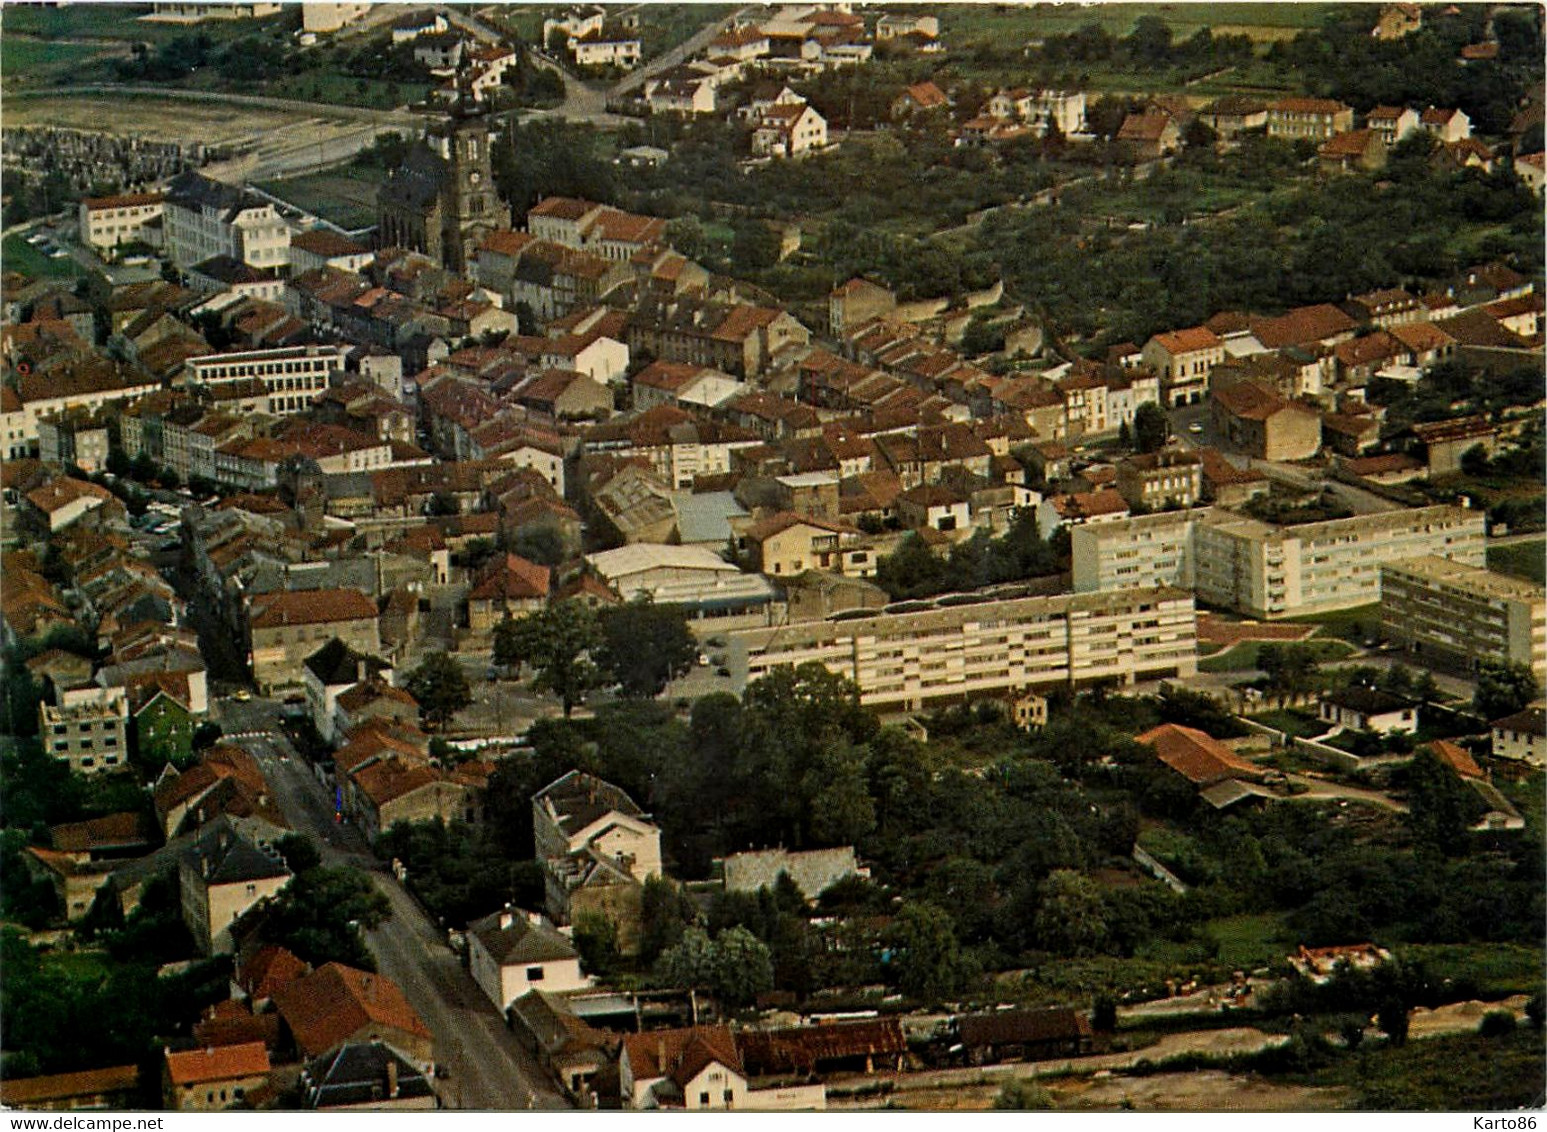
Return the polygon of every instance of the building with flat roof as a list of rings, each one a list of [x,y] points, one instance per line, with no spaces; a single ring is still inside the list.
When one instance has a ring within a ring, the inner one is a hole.
[[[341,347],[313,345],[233,353],[204,355],[189,358],[184,364],[183,383],[217,387],[256,379],[262,381],[269,394],[271,412],[282,413],[300,411],[309,408],[314,397],[328,389],[330,374],[344,371],[344,351]]]
[[[1272,619],[1352,608],[1381,600],[1380,567],[1385,563],[1432,555],[1473,567],[1485,565],[1485,515],[1444,504],[1289,526],[1272,525],[1221,507],[1159,514],[1076,528],[1071,532],[1072,584],[1076,593],[1104,592],[1139,585],[1174,585],[1192,589],[1201,601],[1258,618]]]
[[[1424,660],[1471,670],[1484,660],[1528,663],[1539,680],[1547,675],[1547,596],[1541,587],[1529,581],[1432,555],[1408,560],[1383,563],[1380,568],[1381,621],[1385,638],[1401,643]]]
[[[1140,681],[1196,674],[1195,606],[1191,595],[1175,588],[1144,588],[1100,593],[975,600],[973,595],[957,595],[930,602],[897,603],[888,611],[852,618],[730,633],[727,662],[736,692],[781,666],[815,662],[857,683],[863,703],[917,710],[927,705],[1059,684],[1087,685],[1104,679],[1129,684]]]
[[[104,688],[89,685],[79,688],[60,691],[57,704],[40,703],[39,708],[39,736],[45,750],[55,758],[66,761],[74,772],[88,774],[118,770],[128,765],[127,733],[128,713],[127,693],[123,687]]]

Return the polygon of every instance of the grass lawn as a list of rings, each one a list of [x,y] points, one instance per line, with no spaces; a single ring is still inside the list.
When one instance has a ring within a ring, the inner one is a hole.
[[[1311,716],[1288,710],[1272,710],[1248,716],[1253,721],[1279,730],[1299,738],[1311,738],[1324,732],[1328,728],[1323,722]]]
[[[1354,608],[1285,619],[1290,623],[1322,625],[1321,638],[1337,638],[1354,641],[1359,644],[1378,635],[1381,620],[1379,602]]]
[[[1266,642],[1242,641],[1222,652],[1210,656],[1199,662],[1200,671],[1215,673],[1251,671],[1257,669],[1259,649]],[[1313,638],[1305,643],[1312,650],[1317,661],[1322,663],[1346,659],[1356,651],[1354,647],[1345,641]]]
[[[158,44],[181,35],[204,34],[218,43],[268,31],[281,35],[300,26],[299,6],[289,6],[279,14],[261,19],[208,20],[196,25],[140,20],[152,10],[149,4],[70,5],[57,7],[29,4],[7,4],[3,13],[6,31],[52,39],[110,39]]]
[[[1207,934],[1219,944],[1217,960],[1236,969],[1246,970],[1283,963],[1297,941],[1285,925],[1283,916],[1275,913],[1233,915],[1211,921],[1204,927]]]
[[[687,40],[710,24],[725,18],[738,9],[733,4],[645,4],[636,9],[639,16],[641,47],[645,61],[656,58]]]
[[[383,175],[378,171],[346,167],[320,173],[268,182],[259,187],[289,202],[349,230],[367,227],[376,221],[376,195]]]
[[[1547,824],[1547,788],[1543,773],[1538,772],[1518,783],[1500,781],[1495,784],[1520,811],[1527,821],[1529,829],[1536,831],[1538,836]]]
[[[108,975],[113,965],[105,952],[93,951],[77,951],[73,952],[55,951],[47,954],[44,958],[44,965],[73,980],[88,981],[100,980]]]
[[[1538,585],[1547,585],[1547,538],[1508,545],[1487,548],[1487,565],[1492,570],[1528,579]]]
[[[1316,27],[1333,4],[1282,4],[1225,3],[1203,6],[1160,4],[1114,4],[1088,7],[1043,3],[1028,7],[992,5],[947,5],[939,11],[942,38],[954,48],[976,44],[1020,44],[1050,35],[1067,34],[1095,21],[1114,37],[1126,36],[1141,16],[1158,15],[1171,27],[1176,40],[1184,39],[1207,25],[1217,34],[1245,34],[1263,42],[1288,37],[1303,29]]]
[[[78,275],[81,269],[72,257],[51,258],[29,244],[18,233],[5,237],[0,247],[0,262],[6,270],[13,270],[34,278],[66,278]]]

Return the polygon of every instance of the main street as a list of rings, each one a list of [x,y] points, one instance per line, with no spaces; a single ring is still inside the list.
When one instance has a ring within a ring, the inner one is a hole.
[[[445,942],[445,934],[389,873],[379,868],[358,830],[337,824],[327,790],[281,732],[270,730],[266,734],[238,739],[257,759],[277,803],[293,830],[311,838],[328,867],[348,865],[366,870],[391,906],[391,918],[365,936],[381,972],[398,984],[433,1034],[437,1061],[445,1073],[437,1087],[445,1107],[457,1109],[512,1110],[532,1108],[559,1111],[569,1105],[507,1029],[501,1016]],[[260,720],[273,714],[254,707],[260,702],[220,701],[220,715],[230,733],[247,733]]]

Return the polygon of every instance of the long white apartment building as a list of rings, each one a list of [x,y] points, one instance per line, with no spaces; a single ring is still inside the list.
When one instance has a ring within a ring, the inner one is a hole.
[[[182,383],[216,386],[254,379],[262,380],[269,394],[270,411],[274,413],[296,412],[310,407],[313,399],[328,388],[330,374],[344,370],[344,352],[340,347],[311,345],[234,353],[197,356],[186,360]]]
[[[1403,644],[1422,659],[1469,669],[1484,661],[1511,661],[1529,665],[1539,680],[1547,675],[1547,593],[1530,581],[1435,556],[1381,564],[1381,617],[1384,636]]]
[[[1381,566],[1385,563],[1432,555],[1477,567],[1485,566],[1485,515],[1446,504],[1290,526],[1275,526],[1223,508],[1204,508],[1077,527],[1071,533],[1073,589],[1078,593],[1103,592],[1134,585],[1174,585],[1191,588],[1200,601],[1257,618],[1271,619],[1328,612],[1375,603],[1381,598]]]
[[[1195,675],[1197,667],[1195,606],[1191,593],[1165,587],[981,601],[963,605],[962,594],[928,603],[901,603],[904,608],[860,617],[729,633],[727,663],[737,692],[779,667],[815,662],[856,682],[864,704],[916,710],[928,705],[1063,684],[1085,685],[1106,679],[1129,685],[1137,681]]]

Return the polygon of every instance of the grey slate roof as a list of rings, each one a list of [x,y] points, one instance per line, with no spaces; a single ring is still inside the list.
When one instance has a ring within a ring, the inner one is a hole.
[[[392,666],[381,658],[357,652],[335,636],[326,644],[306,658],[305,665],[325,686],[352,685],[366,677],[378,675]]]
[[[291,875],[290,871],[276,851],[260,845],[235,826],[224,814],[209,823],[195,836],[193,844],[182,854],[182,861],[198,874],[204,876],[208,885],[232,884]],[[209,868],[206,875],[203,866],[207,860]]]
[[[529,922],[519,909],[509,912],[497,912],[468,924],[468,933],[476,937],[499,966],[529,963],[575,959],[579,955],[570,941],[553,929]],[[509,916],[508,926],[501,927],[502,918]]]
[[[304,1108],[315,1109],[357,1105],[394,1099],[401,1100],[431,1096],[434,1090],[429,1079],[401,1054],[381,1042],[344,1044],[307,1065],[301,1078]],[[396,1064],[396,1096],[388,1096],[388,1062]]]

